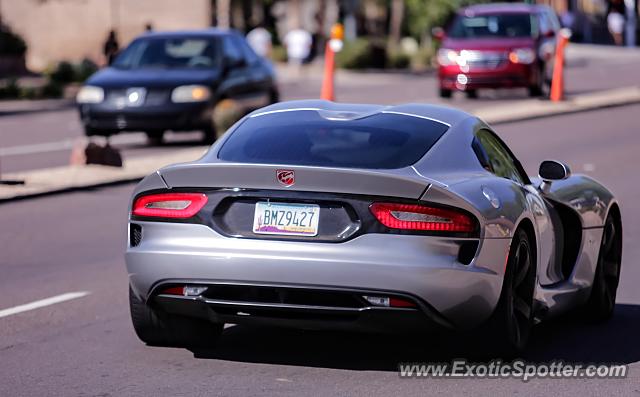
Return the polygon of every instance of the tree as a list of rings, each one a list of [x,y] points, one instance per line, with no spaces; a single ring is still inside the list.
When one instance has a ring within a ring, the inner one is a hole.
[[[443,25],[450,15],[460,8],[472,4],[490,2],[487,0],[405,0],[406,4],[406,14],[405,25],[408,32],[414,37],[419,40],[425,45],[430,42],[430,32],[433,27]]]

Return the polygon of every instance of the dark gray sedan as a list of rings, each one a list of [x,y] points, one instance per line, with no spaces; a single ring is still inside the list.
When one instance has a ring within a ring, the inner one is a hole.
[[[81,119],[87,135],[102,135],[106,136],[129,131],[144,131],[153,141],[160,141],[165,130],[181,131],[202,130],[207,141],[213,142],[216,137],[213,109],[224,99],[230,99],[245,113],[277,101],[278,91],[272,66],[268,61],[255,54],[242,36],[233,31],[210,29],[211,30],[147,33],[134,40],[115,60],[111,66],[96,73],[88,79],[77,96]]]

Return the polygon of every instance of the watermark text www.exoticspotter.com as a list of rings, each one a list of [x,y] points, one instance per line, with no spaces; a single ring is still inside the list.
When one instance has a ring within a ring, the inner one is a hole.
[[[399,376],[403,378],[454,378],[511,378],[520,379],[525,382],[538,378],[614,378],[618,379],[625,378],[628,372],[628,366],[621,364],[568,363],[560,360],[543,363],[536,363],[519,360],[508,362],[497,360],[484,363],[478,363],[470,362],[464,359],[455,359],[450,362],[442,363],[400,363],[398,367]]]

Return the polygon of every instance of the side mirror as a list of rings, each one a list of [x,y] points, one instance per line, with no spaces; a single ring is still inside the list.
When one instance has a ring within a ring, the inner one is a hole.
[[[539,176],[546,182],[557,180],[563,180],[568,178],[571,176],[571,172],[569,166],[561,162],[553,160],[545,160],[540,164],[539,171]]]
[[[441,27],[433,27],[431,31],[431,34],[434,39],[441,41],[445,38],[445,32],[443,28]]]

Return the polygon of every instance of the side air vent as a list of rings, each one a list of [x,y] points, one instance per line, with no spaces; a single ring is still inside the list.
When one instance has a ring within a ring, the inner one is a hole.
[[[130,226],[129,236],[130,240],[130,245],[131,247],[135,247],[139,245],[142,239],[142,226],[138,224],[132,223]]]
[[[478,241],[465,241],[461,246],[458,255],[458,261],[465,265],[469,265],[474,258],[476,254],[478,246]]]

